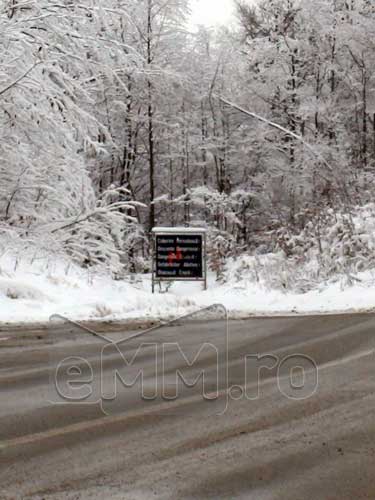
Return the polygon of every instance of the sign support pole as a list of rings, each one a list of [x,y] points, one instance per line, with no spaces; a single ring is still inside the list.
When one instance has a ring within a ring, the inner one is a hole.
[[[156,293],[155,292],[155,266],[156,260],[155,256],[156,246],[155,240],[156,240],[155,234],[153,232],[152,237],[152,294]]]
[[[205,232],[204,237],[204,274],[205,278],[204,285],[204,289],[206,292],[207,288],[207,235]]]

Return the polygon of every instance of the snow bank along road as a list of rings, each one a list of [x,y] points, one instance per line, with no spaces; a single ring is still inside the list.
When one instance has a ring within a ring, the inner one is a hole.
[[[162,328],[123,345],[123,350],[110,344],[102,355],[103,343],[98,339],[62,326],[44,330],[0,331],[0,499],[7,499],[220,499],[348,499],[375,498],[375,315],[348,315],[341,316],[257,319],[230,322],[227,355],[225,326],[222,321],[181,323]],[[201,397],[202,385],[178,384],[179,397],[175,398],[177,368],[190,382],[201,369],[205,374],[206,400]],[[129,387],[122,386],[114,400],[111,385],[116,368]],[[70,371],[56,370],[56,361],[76,357],[76,367]],[[190,367],[182,360],[181,350],[190,358],[202,343],[207,343]],[[99,376],[106,399],[95,403]],[[159,354],[164,343],[164,378],[154,368],[162,365]],[[129,334],[107,330],[106,335],[116,341]],[[143,372],[143,399],[140,395],[140,378],[132,385],[140,368]],[[73,404],[66,398],[78,395],[87,399]],[[216,389],[217,373],[220,387],[219,397],[209,401]],[[269,355],[261,360],[244,357],[253,354]],[[61,401],[53,383],[56,372]],[[172,342],[179,342],[180,351],[174,348]],[[260,364],[268,365],[257,375]],[[150,343],[139,349],[141,340]],[[126,354],[128,368],[120,354]]]

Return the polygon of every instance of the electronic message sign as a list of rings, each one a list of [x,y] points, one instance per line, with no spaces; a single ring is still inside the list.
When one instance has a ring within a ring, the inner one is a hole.
[[[204,229],[184,228],[154,228],[153,232],[154,236],[153,281],[173,281],[198,280],[206,282],[206,235]]]

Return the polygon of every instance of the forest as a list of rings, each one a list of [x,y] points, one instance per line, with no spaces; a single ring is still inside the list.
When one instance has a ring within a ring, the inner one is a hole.
[[[68,259],[86,269],[104,269],[116,279],[150,271],[150,230],[155,226],[204,226],[209,232],[209,265],[221,282],[233,277],[233,261],[237,275],[277,288],[306,291],[326,280],[344,276],[347,284],[360,279],[357,274],[375,267],[375,186],[375,4],[370,0],[261,0],[256,5],[236,0],[236,23],[231,26],[190,28],[188,0],[58,0],[1,0],[0,15],[0,252]]]

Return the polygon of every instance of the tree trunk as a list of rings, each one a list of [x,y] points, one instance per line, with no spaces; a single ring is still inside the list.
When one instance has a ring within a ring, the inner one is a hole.
[[[149,158],[149,229],[150,233],[155,224],[155,208],[154,204],[155,196],[155,159],[154,136],[154,112],[152,98],[152,84],[149,76],[148,78],[147,84],[148,90],[148,106],[147,110],[148,126],[148,136]],[[152,27],[152,0],[148,0],[147,25],[147,61],[148,69],[150,72],[152,60],[152,36],[153,32]]]

